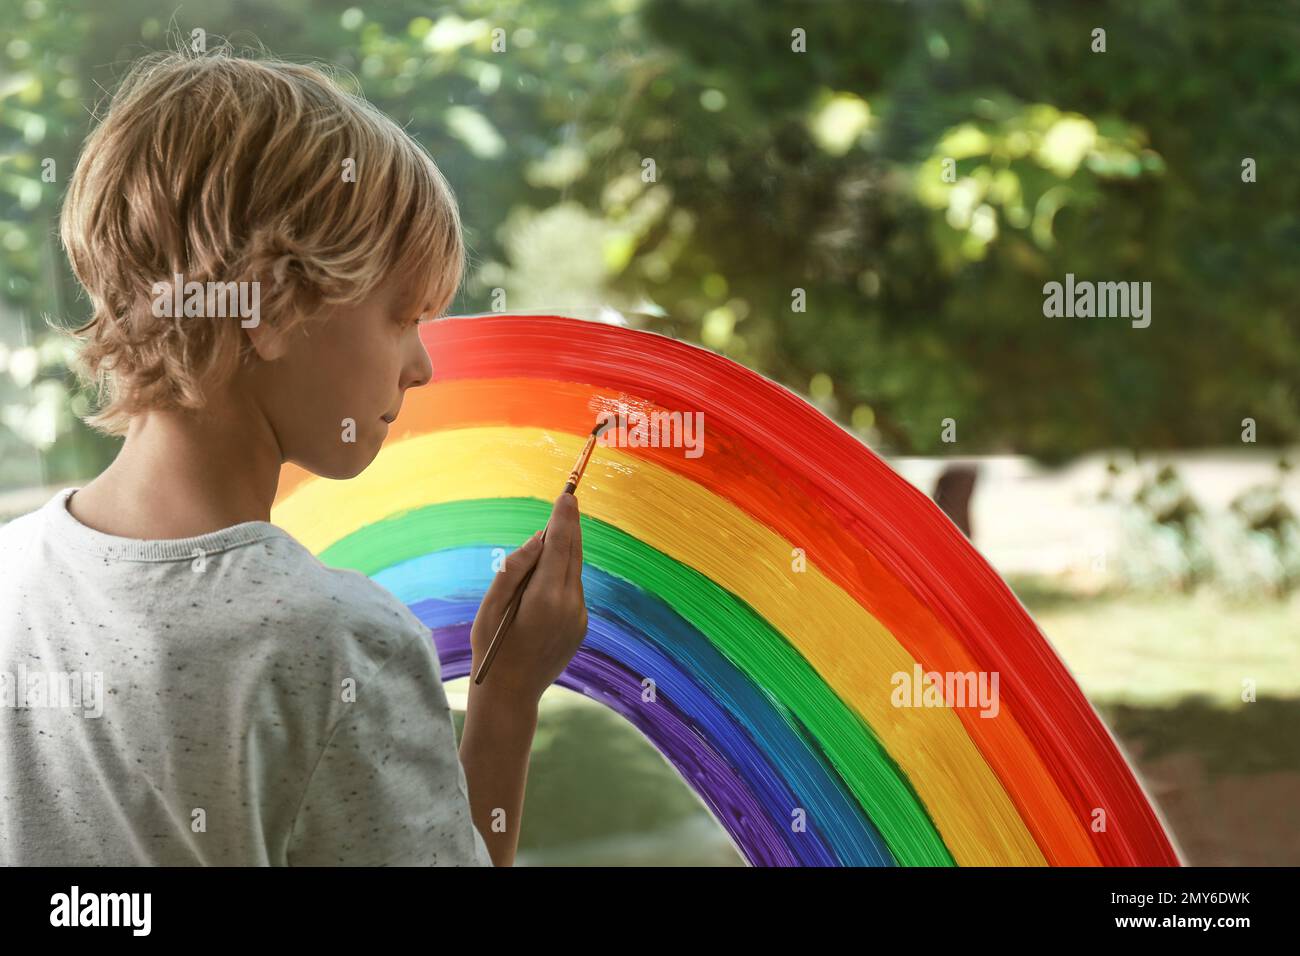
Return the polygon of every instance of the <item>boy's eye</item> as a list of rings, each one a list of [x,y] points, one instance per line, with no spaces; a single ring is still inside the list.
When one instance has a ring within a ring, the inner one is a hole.
[[[442,313],[435,313],[433,306],[428,305],[418,314],[405,318],[402,322],[403,327],[409,327],[433,321],[440,317]]]

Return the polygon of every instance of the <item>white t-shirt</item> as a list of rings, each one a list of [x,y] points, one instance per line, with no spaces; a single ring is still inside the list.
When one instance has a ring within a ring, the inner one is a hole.
[[[430,632],[398,599],[357,571],[328,569],[289,534],[268,522],[251,521],[189,539],[139,540],[103,534],[78,522],[65,506],[76,488],[65,488],[41,508],[0,528],[0,865],[492,865],[485,844],[471,820],[465,774]]]

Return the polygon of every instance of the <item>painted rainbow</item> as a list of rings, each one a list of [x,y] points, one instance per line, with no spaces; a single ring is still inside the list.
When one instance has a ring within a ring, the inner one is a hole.
[[[553,501],[602,408],[704,414],[703,454],[680,447],[597,447],[580,489],[589,625],[587,640],[559,682],[623,714],[693,787],[752,865],[1179,865],[1177,851],[1119,749],[1059,658],[1012,593],[939,509],[860,442],[792,392],[716,354],[657,334],[551,316],[501,315],[440,320],[421,329],[436,370],[432,384],[410,392],[380,454],[363,474],[347,482],[320,480],[287,465],[271,517],[330,566],[357,569],[395,593],[433,631],[445,680],[467,674],[469,628],[491,576],[494,549],[512,549],[545,524]],[[997,675],[998,706],[920,706],[898,690],[918,669],[929,675]]]

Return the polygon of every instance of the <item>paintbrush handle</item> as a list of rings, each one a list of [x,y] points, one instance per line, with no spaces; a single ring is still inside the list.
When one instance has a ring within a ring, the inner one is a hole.
[[[481,684],[491,664],[500,648],[501,640],[517,613],[522,600],[523,594],[537,567],[536,563],[528,571],[514,591],[477,673],[474,679],[475,684]],[[549,523],[542,531],[540,542],[544,545]],[[540,553],[537,561],[540,563]]]
[[[474,684],[481,684],[500,647],[500,642],[517,612],[525,589],[538,565],[534,564],[521,581],[511,599],[485,654],[484,659],[474,679]],[[563,494],[574,494],[589,462],[599,434],[612,423],[620,421],[617,417],[598,425],[588,438],[567,480]],[[549,519],[547,525],[543,530],[541,540],[544,545],[549,525]],[[538,563],[542,559],[539,554]]]

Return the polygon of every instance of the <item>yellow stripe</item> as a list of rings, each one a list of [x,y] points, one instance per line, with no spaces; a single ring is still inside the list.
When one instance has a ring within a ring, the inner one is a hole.
[[[966,732],[955,712],[945,707],[893,707],[891,675],[913,672],[914,660],[882,624],[808,561],[805,572],[791,571],[792,544],[709,490],[653,463],[610,448],[596,448],[580,489],[582,513],[610,524],[697,571],[748,603],[793,645],[841,699],[863,716],[912,784],[958,865],[1046,865],[1044,858],[1001,783]],[[575,436],[550,434],[538,429],[485,427],[443,431],[388,444],[366,472],[344,484],[317,479],[303,483],[273,509],[272,518],[316,554],[353,531],[398,513],[438,503],[498,497],[551,498],[558,493],[584,442]]]

